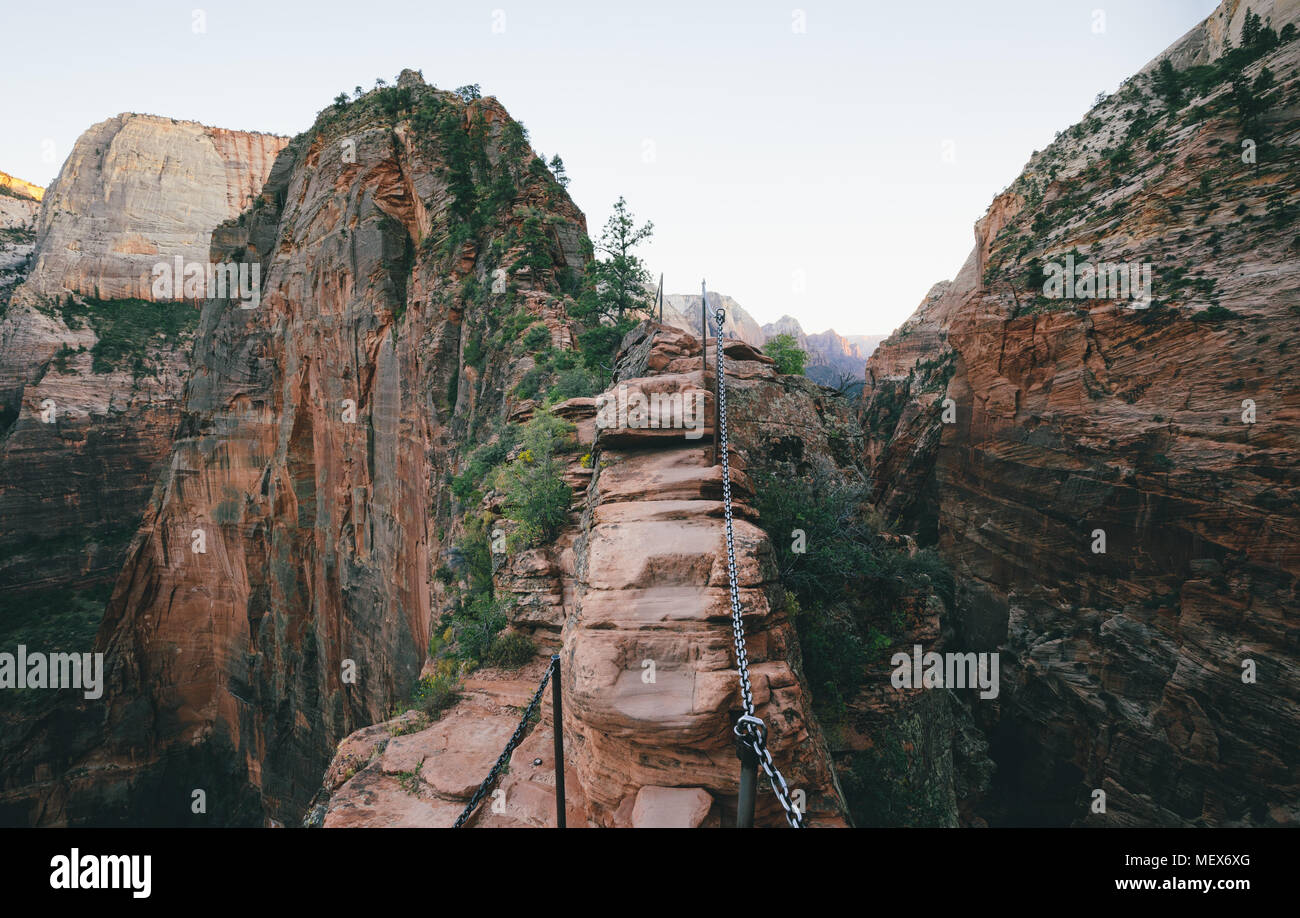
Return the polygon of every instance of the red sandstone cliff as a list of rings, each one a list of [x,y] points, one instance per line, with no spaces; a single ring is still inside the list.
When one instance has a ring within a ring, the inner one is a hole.
[[[107,711],[87,707],[82,716],[98,730],[74,745],[56,779],[42,774],[39,750],[15,763],[11,807],[28,800],[38,821],[192,821],[189,801],[195,773],[209,776],[207,822],[298,821],[339,738],[381,718],[418,673],[429,640],[431,581],[451,517],[445,484],[468,429],[500,416],[505,390],[524,370],[503,346],[476,367],[461,358],[468,341],[482,346],[507,314],[537,314],[559,301],[556,277],[582,266],[583,217],[545,170],[535,170],[522,135],[494,99],[465,102],[404,75],[405,100],[389,91],[323,114],[314,128],[284,148],[251,209],[213,234],[213,261],[255,259],[262,270],[261,306],[247,311],[225,300],[206,301],[177,437],[113,594],[97,643],[108,659]],[[505,290],[490,294],[494,272],[519,260],[522,223],[533,213],[545,218],[542,242],[553,268],[516,267]],[[467,170],[492,193],[476,201],[462,183]]]
[[[1300,373],[1296,372],[1300,155],[1296,148],[1299,42],[1290,40],[1243,66],[1251,84],[1266,66],[1277,81],[1256,83],[1264,113],[1246,134],[1225,71],[1172,106],[1157,97],[1149,67],[1039,154],[976,226],[976,248],[953,284],[938,288],[869,360],[863,414],[879,509],[937,545],[957,568],[960,595],[952,626],[965,648],[1003,651],[1004,697],[975,709],[999,767],[993,790],[978,806],[992,822],[1045,824],[1290,825],[1297,821],[1300,686],[1293,641],[1300,569]],[[1147,263],[1153,266],[1155,303],[1143,310],[1126,301],[1046,299],[1032,266],[1061,260],[1073,250],[1079,260]],[[1168,52],[1179,68],[1214,61],[1227,33],[1239,48],[1246,4],[1228,3]],[[1260,8],[1278,31],[1300,11]],[[1259,145],[1258,162],[1243,162],[1243,137]],[[1105,812],[1093,809],[1095,789],[1107,794]]]

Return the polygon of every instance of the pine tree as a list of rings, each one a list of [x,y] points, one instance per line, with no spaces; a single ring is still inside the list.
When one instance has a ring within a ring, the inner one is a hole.
[[[567,189],[569,181],[563,162],[560,156],[556,154],[550,160],[549,166],[555,177],[557,183]]]

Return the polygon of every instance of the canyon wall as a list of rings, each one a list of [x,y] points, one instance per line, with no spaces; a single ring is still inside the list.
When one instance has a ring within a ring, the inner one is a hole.
[[[6,307],[14,288],[26,278],[35,245],[35,224],[39,209],[39,199],[44,190],[0,172],[0,309]]]
[[[209,239],[217,225],[239,213],[259,190],[285,138],[225,131],[163,118],[125,114],[96,125],[83,134],[41,204],[0,196],[0,209],[26,206],[37,219],[6,257],[0,333],[0,633],[7,648],[23,642],[34,650],[87,652],[102,620],[108,597],[177,427],[198,314],[195,303],[155,301],[150,285],[153,264],[178,257],[207,264]],[[38,770],[45,778],[92,734],[62,693],[5,693],[1,821],[22,823],[62,819],[59,809],[30,808],[29,783]],[[9,806],[11,789],[22,802]]]
[[[313,129],[283,148],[252,207],[211,234],[211,260],[255,260],[262,272],[261,305],[245,310],[227,300],[205,300],[175,440],[117,582],[95,645],[106,654],[108,686],[102,703],[80,705],[77,737],[39,738],[10,764],[4,801],[9,812],[47,823],[253,824],[299,820],[339,739],[357,726],[381,720],[397,697],[405,697],[427,653],[432,575],[454,523],[447,485],[459,449],[504,410],[504,394],[530,366],[500,340],[502,319],[563,309],[558,280],[582,269],[585,220],[527,147],[522,131],[493,99],[470,101],[432,89],[408,71],[399,86],[323,112]],[[195,789],[206,791],[206,813],[190,810]]]
[[[614,384],[598,399],[575,399],[558,404],[553,412],[578,424],[565,475],[575,489],[567,522],[552,546],[493,555],[495,595],[515,597],[509,626],[538,640],[540,656],[516,669],[488,666],[465,678],[459,699],[432,717],[418,709],[356,732],[339,745],[306,823],[327,827],[452,825],[500,754],[554,651],[562,662],[567,824],[571,827],[714,827],[734,824],[739,767],[730,726],[741,709],[732,643],[719,464],[713,461],[711,424],[692,439],[683,430],[640,427],[623,419],[597,426],[593,421],[601,400],[703,394],[707,419],[713,396],[702,373],[699,338],[680,328],[646,322],[625,338]],[[849,402],[802,377],[778,375],[769,360],[738,339],[723,339],[727,362],[737,568],[756,711],[769,727],[772,757],[815,826],[846,826],[849,815],[839,776],[899,779],[898,800],[925,800],[923,813],[897,805],[899,819],[958,825],[957,796],[970,769],[960,755],[964,720],[947,692],[893,691],[882,658],[843,712],[834,714],[833,687],[822,701],[831,735],[815,710],[793,615],[827,613],[799,607],[783,587],[772,536],[761,528],[751,470],[770,474],[822,464],[854,471],[862,438]],[[551,827],[554,823],[554,716],[549,689],[541,697],[539,718],[507,761],[508,767],[468,823],[471,827]],[[919,611],[902,640],[937,639],[942,603],[912,582]],[[784,826],[782,811],[762,778],[756,824]],[[505,525],[499,493],[482,498],[490,529]],[[900,771],[872,770],[882,757],[902,759]],[[810,540],[834,537],[814,527]]]
[[[198,313],[192,302],[151,306],[125,298],[155,299],[150,288],[152,265],[178,256],[206,264],[208,240],[218,224],[242,211],[265,180],[272,157],[286,139],[232,132],[150,116],[125,114],[93,126],[79,138],[57,179],[43,196],[35,226],[27,232],[24,271],[0,315],[0,581],[7,595],[98,589],[115,575],[167,450],[176,421]],[[25,203],[3,196],[0,206]]]
[[[965,648],[1002,652],[1002,695],[973,709],[998,767],[991,788],[967,804],[994,824],[1125,825],[1294,825],[1299,820],[1300,678],[1296,642],[1297,576],[1300,572],[1300,404],[1297,216],[1300,212],[1300,41],[1251,45],[1242,38],[1246,4],[1227,3],[1166,54],[1178,68],[1209,65],[1186,76],[1181,99],[1162,97],[1150,66],[1039,153],[975,226],[976,247],[955,280],[935,287],[913,317],[880,346],[868,362],[862,414],[878,509],[942,551],[957,570],[958,600],[951,626]],[[1154,299],[1146,304],[1125,296],[1054,298],[1045,295],[1043,269],[1066,259],[1152,266]],[[1247,122],[1229,81],[1240,72],[1263,111]],[[1260,7],[1277,33],[1300,17],[1296,3]],[[1230,61],[1217,57],[1225,34],[1242,53]]]
[[[31,296],[61,298],[68,290],[107,300],[133,298],[152,299],[153,266],[174,256],[206,264],[213,228],[243,211],[261,190],[272,164],[288,138],[270,134],[233,131],[152,115],[124,113],[92,126],[78,138],[57,177],[48,190],[37,226],[37,254],[25,291]]]

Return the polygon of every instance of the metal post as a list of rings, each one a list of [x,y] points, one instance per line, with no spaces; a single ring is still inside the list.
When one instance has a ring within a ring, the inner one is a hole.
[[[701,307],[701,323],[702,336],[701,340],[702,348],[702,363],[706,388],[708,381],[707,352],[707,336],[708,332],[707,319],[707,306],[705,290],[705,281],[702,279],[701,286],[702,290]]]
[[[713,417],[714,425],[713,448],[713,465],[720,465],[719,446],[721,437],[720,422],[720,395],[718,388],[720,384],[718,380],[717,371],[720,367],[725,368],[721,341],[723,332],[722,327],[725,318],[718,322],[715,339],[715,373],[713,378],[714,390],[714,406]]]
[[[702,278],[701,287],[702,353],[703,382],[706,393],[710,390],[710,378],[707,361],[707,343],[708,331],[706,283]],[[714,393],[714,407],[715,423],[713,435],[712,458],[710,465],[718,464],[717,441],[719,436],[716,422],[717,406],[717,393],[715,388]]]
[[[658,294],[658,320],[661,325],[663,321],[663,274],[661,273],[659,281]]]
[[[557,828],[566,829],[564,762],[562,704],[561,673],[560,654],[552,655],[553,719],[555,774],[556,821]]]
[[[752,828],[754,823],[757,783],[758,756],[748,744],[743,742],[738,743],[737,754],[741,762],[741,768],[737,809],[736,828]]]

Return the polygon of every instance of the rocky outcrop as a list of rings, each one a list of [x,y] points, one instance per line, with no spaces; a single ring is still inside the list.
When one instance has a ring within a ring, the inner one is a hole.
[[[116,586],[96,644],[106,655],[108,685],[101,706],[86,705],[82,717],[97,729],[68,749],[52,776],[35,750],[12,761],[4,803],[40,822],[246,823],[299,821],[339,740],[360,725],[381,721],[418,675],[430,638],[433,573],[455,520],[446,485],[469,432],[501,422],[507,383],[518,367],[510,347],[487,343],[506,317],[532,322],[557,297],[559,275],[582,263],[583,216],[535,160],[519,129],[494,99],[466,101],[409,79],[403,90],[383,90],[323,113],[311,131],[284,147],[252,209],[212,233],[212,261],[256,259],[262,279],[260,307],[242,310],[227,300],[206,300],[176,439]],[[207,813],[195,815],[189,806],[196,774],[206,781]]]
[[[6,307],[13,289],[26,277],[30,261],[35,248],[35,223],[39,208],[39,198],[25,194],[0,194],[0,315]],[[0,180],[11,178],[0,172]],[[32,186],[38,193],[43,190]]]
[[[12,602],[0,620],[5,645],[80,652],[90,651],[111,589],[168,451],[177,422],[199,313],[195,303],[156,303],[149,282],[153,264],[166,260],[208,261],[208,242],[217,224],[236,215],[266,179],[271,159],[286,139],[226,131],[149,116],[122,115],[85,132],[42,203],[0,195],[0,212],[39,213],[34,227],[5,231],[4,267],[0,269],[0,427],[0,588]],[[57,796],[32,806],[29,782],[39,762],[47,775],[92,738],[96,729],[67,712],[67,695],[34,692],[20,702],[4,693],[3,781],[21,803],[0,800],[1,821],[22,823],[65,819]],[[23,281],[10,293],[10,281]]]
[[[953,283],[933,290],[914,317],[879,347],[868,363],[863,414],[879,509],[943,551],[958,571],[958,603],[951,625],[965,647],[1002,653],[1002,697],[974,711],[998,769],[989,794],[966,802],[993,824],[1294,825],[1297,821],[1300,678],[1292,635],[1298,587],[1300,376],[1295,373],[1295,297],[1300,284],[1295,238],[1300,199],[1295,103],[1300,42],[1292,41],[1201,73],[1176,104],[1157,98],[1148,68],[1040,153],[976,226],[976,248]],[[1153,268],[1154,301],[1147,306],[1121,297],[1050,299],[1038,270],[1069,255],[1081,261],[1148,264]],[[1166,54],[1179,68],[1214,61],[1226,34],[1241,49],[1245,4],[1225,4]],[[1228,79],[1238,67],[1252,84],[1266,66],[1277,81],[1254,84],[1264,110],[1248,137],[1267,153],[1243,163],[1242,128]],[[1300,16],[1295,5],[1269,4],[1275,31]]]
[[[714,292],[709,292],[707,297],[710,321],[715,310],[720,307],[726,309],[726,317],[724,321],[723,334],[737,338],[753,346],[760,347],[766,339],[757,321],[732,297]],[[701,299],[699,295],[685,294],[664,294],[663,322],[698,334],[701,326]]]
[[[730,727],[740,705],[733,659],[719,465],[712,463],[710,426],[689,440],[686,430],[629,426],[622,417],[617,425],[580,430],[581,449],[592,449],[590,484],[576,494],[578,513],[557,545],[572,544],[573,563],[559,562],[556,593],[574,596],[565,608],[561,643],[569,825],[698,827],[733,823],[739,769]],[[770,748],[792,788],[801,791],[813,825],[843,825],[844,811],[826,747],[801,678],[798,647],[765,533],[754,524],[744,457],[774,436],[752,409],[779,401],[803,418],[811,416],[815,387],[776,376],[768,360],[737,339],[724,342],[739,412],[733,468],[737,567],[745,616],[755,702],[770,731]],[[518,720],[500,712],[525,700],[544,667],[539,660],[515,676],[488,669],[466,681],[465,695],[441,720],[409,730],[407,717],[360,731],[341,745],[327,774],[315,820],[326,826],[390,824],[451,824],[494,761]],[[674,327],[645,323],[626,338],[612,398],[703,394],[699,339]],[[552,720],[547,692],[540,721],[515,753],[493,800],[477,811],[470,825],[554,825]],[[498,592],[514,592],[519,568],[536,568],[534,554],[506,560],[497,572]],[[760,795],[759,821],[772,826],[785,823],[774,796]],[[825,449],[834,429],[808,423],[809,450]],[[556,409],[560,415],[584,417],[586,404],[565,403]]]
[[[44,194],[45,188],[0,171],[0,197],[12,197],[40,202]]]
[[[6,238],[25,233],[12,258],[23,257],[29,271],[0,318],[0,409],[6,417],[0,451],[0,583],[20,589],[83,588],[117,573],[128,537],[146,503],[177,420],[198,311],[192,303],[150,307],[116,301],[132,297],[153,301],[152,265],[177,258],[207,264],[209,238],[218,224],[237,215],[260,189],[285,138],[228,131],[170,119],[127,114],[97,124],[82,135],[44,199],[34,230],[6,230]],[[35,207],[30,200],[0,196],[0,208]]]
[[[569,667],[575,769],[598,824],[631,825],[649,812],[680,825],[697,825],[714,809],[724,822],[733,820],[738,774],[730,725],[740,705],[733,657],[719,466],[711,461],[711,446],[687,439],[680,430],[665,438],[659,431],[615,427],[600,431],[597,471],[590,488],[578,574],[578,603],[565,628],[564,659]],[[733,469],[737,573],[746,626],[755,703],[770,732],[770,746],[791,787],[805,790],[808,816],[815,823],[842,820],[843,807],[832,781],[829,759],[797,671],[798,653],[766,534],[751,521],[749,481],[738,453]],[[706,389],[699,362],[699,340],[675,329],[648,327],[645,341],[630,335],[618,380],[629,392],[660,395]],[[726,348],[728,372],[753,386],[776,379],[769,360],[738,342]],[[784,822],[774,797],[763,795],[758,820],[775,826]],[[691,792],[674,795],[660,789],[677,788]]]
[[[91,127],[79,137],[55,180],[48,189],[37,227],[37,254],[25,291],[28,296],[61,298],[68,290],[106,300],[129,298],[153,299],[153,266],[176,256],[206,265],[213,228],[244,211],[262,188],[273,162],[288,138],[269,134],[233,131],[152,115],[124,113]]]

